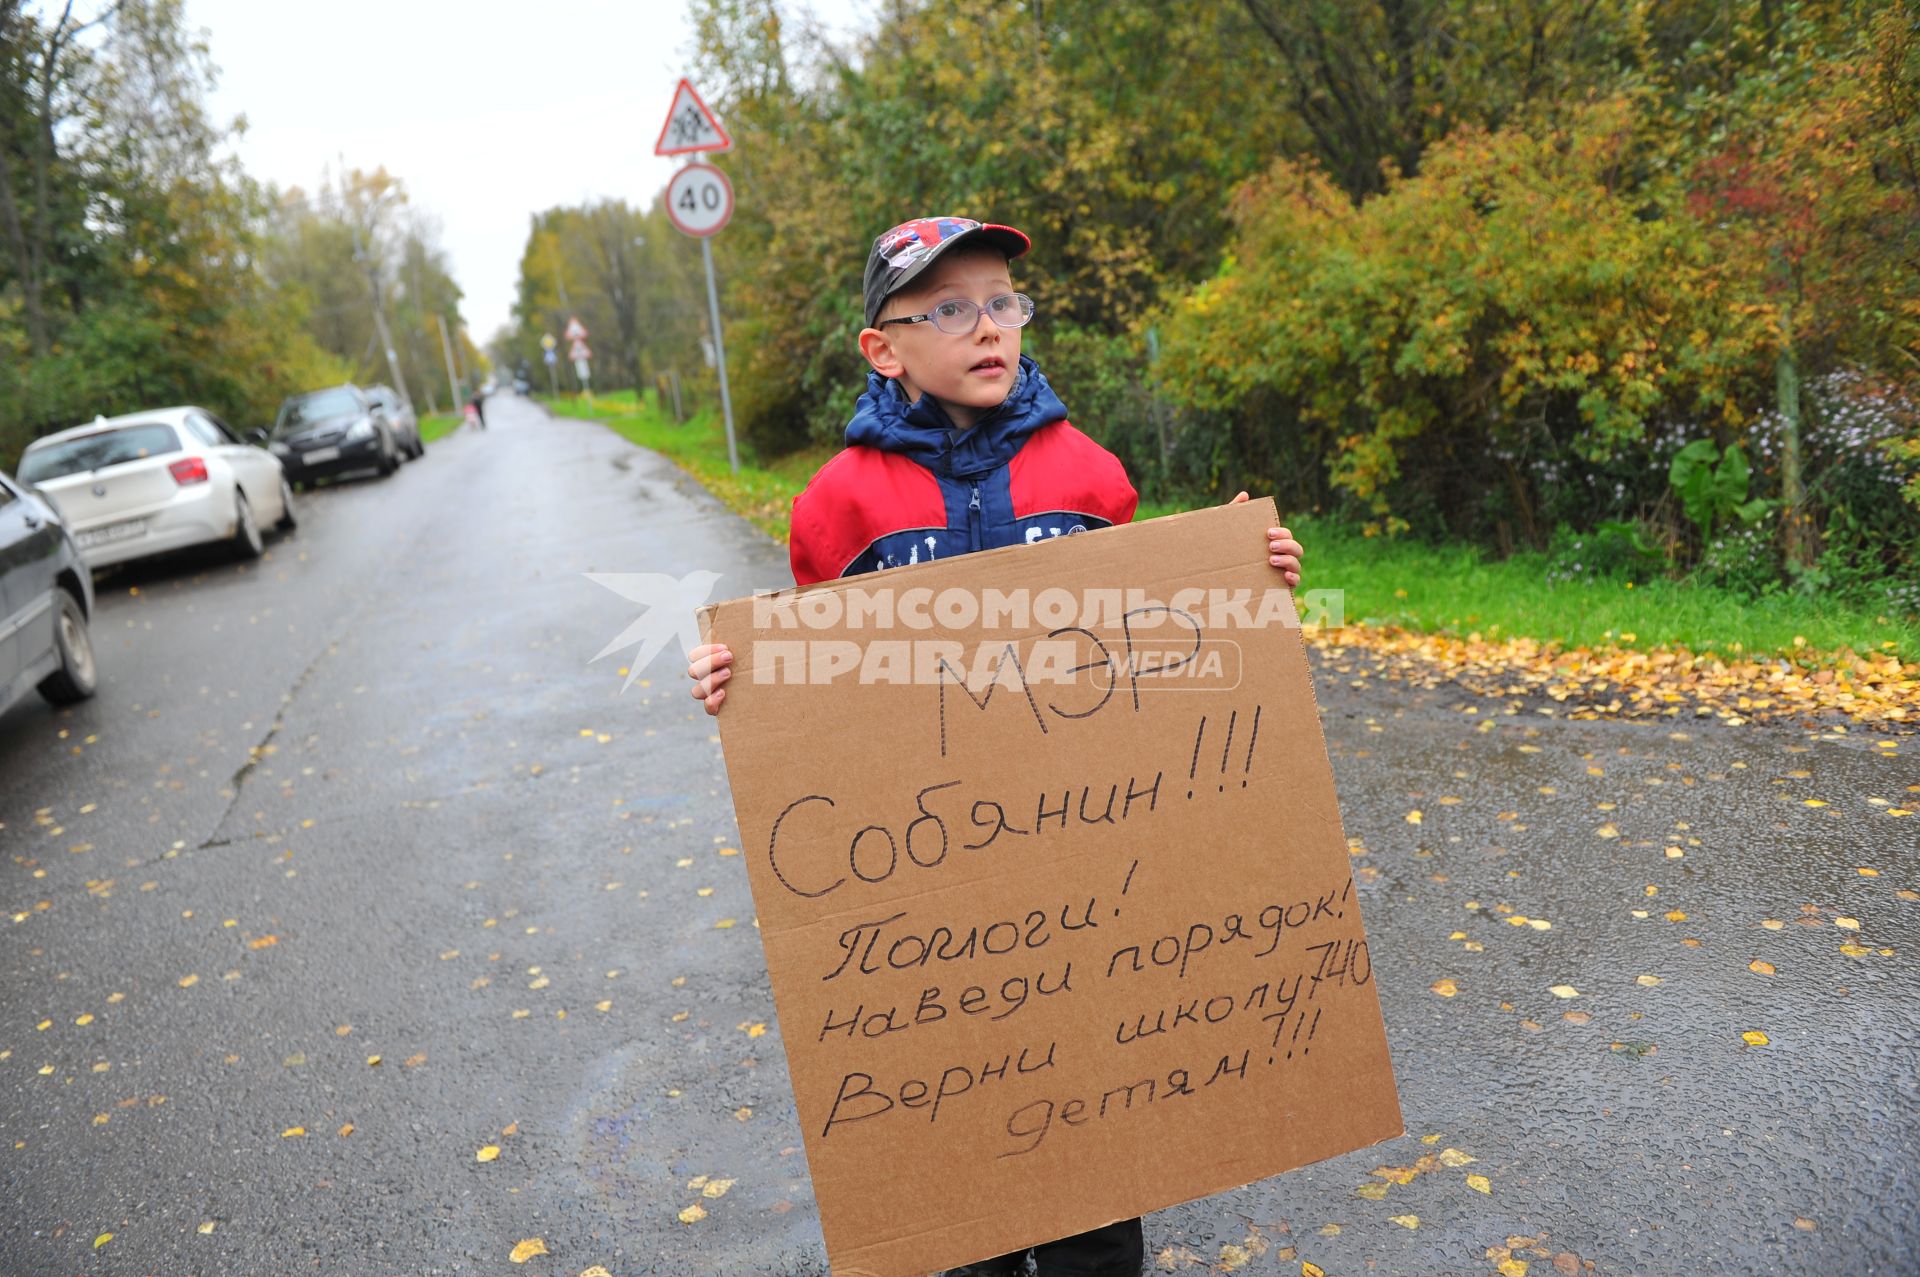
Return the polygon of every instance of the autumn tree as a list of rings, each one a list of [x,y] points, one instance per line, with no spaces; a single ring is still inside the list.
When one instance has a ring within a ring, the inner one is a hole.
[[[238,424],[268,421],[281,395],[338,370],[305,335],[299,302],[270,288],[256,269],[257,225],[267,205],[261,191],[223,151],[234,125],[210,119],[203,104],[214,77],[203,42],[187,30],[178,0],[131,0],[81,13],[69,4],[35,15],[16,0],[0,0],[0,231],[8,251],[0,252],[0,459],[9,459],[36,434],[104,414],[181,401],[208,404]]]

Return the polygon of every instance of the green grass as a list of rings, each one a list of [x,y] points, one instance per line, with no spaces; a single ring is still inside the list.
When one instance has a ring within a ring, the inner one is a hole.
[[[1549,582],[1547,557],[1527,552],[1502,560],[1473,547],[1371,539],[1323,518],[1282,519],[1304,547],[1302,589],[1341,589],[1346,621],[1493,640],[1524,636],[1567,646],[1676,647],[1728,657],[1786,654],[1804,663],[1818,663],[1818,657],[1848,649],[1859,655],[1892,653],[1909,662],[1920,655],[1920,625],[1823,596],[1777,595],[1753,601],[1721,589],[1655,576],[1633,580]],[[1154,507],[1152,514],[1171,512],[1171,507]]]
[[[1723,590],[1657,577],[1634,581],[1549,583],[1545,556],[1524,553],[1501,561],[1471,546],[1435,546],[1404,540],[1371,539],[1329,519],[1281,515],[1304,548],[1302,590],[1336,589],[1342,592],[1345,621],[1495,640],[1524,636],[1567,646],[1676,647],[1728,657],[1787,654],[1806,664],[1844,649],[1861,655],[1892,653],[1909,662],[1920,657],[1920,623],[1859,609],[1825,596],[1777,596],[1753,602]],[[763,463],[743,447],[740,473],[729,472],[723,428],[714,409],[677,424],[652,401],[623,391],[596,396],[591,408],[577,396],[549,400],[555,414],[603,422],[629,441],[664,454],[771,537],[785,543],[791,499],[835,450],[811,449]],[[1145,520],[1190,508],[1177,503],[1143,502],[1136,517]]]
[[[424,415],[419,418],[420,437],[423,445],[428,445],[450,434],[460,427],[464,421],[464,414],[439,413]]]

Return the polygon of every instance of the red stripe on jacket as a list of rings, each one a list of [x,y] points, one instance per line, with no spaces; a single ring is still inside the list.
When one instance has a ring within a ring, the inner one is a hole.
[[[794,499],[790,530],[790,560],[796,584],[803,586],[841,577],[876,540],[905,530],[948,527],[947,505],[936,474],[906,456],[864,446],[852,446],[825,464]],[[1004,468],[1015,519],[1058,511],[1079,513],[1112,526],[1132,521],[1139,499],[1118,458],[1064,419],[1036,429]]]

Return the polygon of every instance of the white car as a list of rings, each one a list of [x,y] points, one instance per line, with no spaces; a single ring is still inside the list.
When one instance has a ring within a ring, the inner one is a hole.
[[[296,524],[292,493],[279,459],[264,448],[244,443],[211,411],[189,406],[135,413],[94,422],[35,440],[22,453],[16,477],[55,505],[90,568],[198,545],[226,542],[237,558],[250,559],[263,553],[262,526],[290,529]]]

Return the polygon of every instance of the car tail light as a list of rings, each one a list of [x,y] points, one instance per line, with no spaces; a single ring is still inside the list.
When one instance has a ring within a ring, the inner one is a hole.
[[[178,485],[183,486],[208,481],[209,475],[205,461],[200,458],[186,458],[170,464],[168,468]]]

